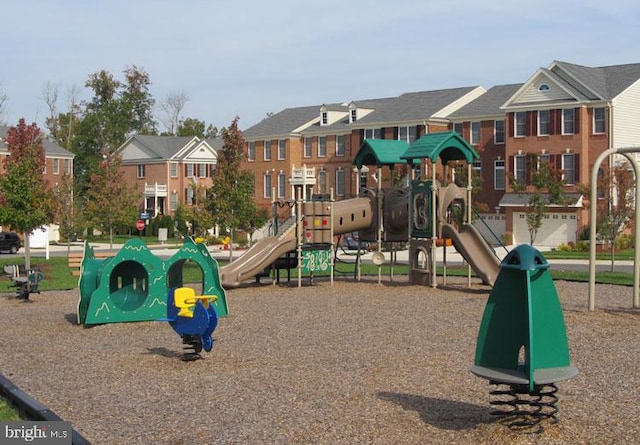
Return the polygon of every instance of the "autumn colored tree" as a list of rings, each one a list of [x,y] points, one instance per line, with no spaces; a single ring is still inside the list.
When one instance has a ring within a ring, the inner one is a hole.
[[[27,125],[24,119],[20,119],[17,126],[9,128],[5,141],[10,155],[4,159],[5,174],[0,177],[0,223],[10,227],[14,230],[24,234],[25,242],[25,268],[30,269],[30,257],[29,234],[34,230],[46,224],[53,222],[54,213],[53,196],[43,177],[43,173],[45,166],[45,153],[43,145],[43,135],[36,124]]]
[[[634,192],[636,184],[634,173],[628,160],[614,164],[607,169],[603,169],[597,183],[598,190],[602,191],[602,200],[598,202],[597,231],[601,238],[608,242],[610,246],[610,269],[613,273],[615,267],[615,251],[616,243],[620,235],[632,221],[635,211],[635,202]]]
[[[105,153],[103,159],[99,164],[96,172],[91,175],[84,208],[86,217],[89,224],[105,233],[109,233],[110,243],[110,248],[113,249],[113,236],[115,228],[127,228],[132,227],[138,217],[138,209],[137,205],[140,195],[133,187],[128,184],[120,167],[120,160],[118,156],[110,153]]]
[[[215,221],[220,227],[229,229],[232,235],[234,230],[241,229],[251,233],[267,222],[268,212],[258,209],[253,198],[253,175],[249,172],[240,170],[241,163],[245,159],[244,148],[244,138],[238,126],[239,117],[236,117],[228,128],[222,129],[223,148],[218,152],[217,165],[213,180],[212,194],[210,194],[209,207],[214,215]]]

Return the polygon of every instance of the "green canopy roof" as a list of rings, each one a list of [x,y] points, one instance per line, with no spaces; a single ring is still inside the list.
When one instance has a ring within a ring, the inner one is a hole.
[[[474,150],[472,146],[456,132],[439,132],[425,135],[410,145],[408,149],[400,158],[405,160],[414,162],[415,159],[428,159],[434,163],[440,158],[443,163],[454,160],[465,160],[469,163],[472,163],[474,159],[479,159],[478,153]]]
[[[406,164],[405,160],[400,156],[407,151],[409,145],[406,141],[396,140],[372,139],[365,139],[362,144],[352,163],[360,169],[363,165],[374,165],[379,167],[385,165]],[[419,159],[413,163],[419,163]]]

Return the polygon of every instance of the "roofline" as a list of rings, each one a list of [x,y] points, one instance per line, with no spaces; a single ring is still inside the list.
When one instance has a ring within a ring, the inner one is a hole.
[[[573,79],[587,90],[591,92],[594,96],[606,99],[601,97],[601,94],[595,91],[588,85],[584,83],[571,74],[564,67],[559,64],[564,63],[570,64],[567,62],[563,62],[554,60],[548,68],[549,72],[553,67],[557,67],[560,69]],[[582,66],[589,69],[593,69],[595,68],[582,65],[572,64],[578,66]]]

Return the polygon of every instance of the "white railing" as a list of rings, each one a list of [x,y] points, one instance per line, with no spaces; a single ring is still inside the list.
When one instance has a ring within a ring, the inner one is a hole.
[[[305,183],[315,183],[316,176],[315,173],[315,168],[303,166],[299,167],[292,166],[291,173],[291,180],[297,182],[301,181]]]
[[[155,183],[153,184],[149,184],[145,183],[145,190],[144,192],[145,196],[167,196],[168,188],[167,190],[167,185]]]

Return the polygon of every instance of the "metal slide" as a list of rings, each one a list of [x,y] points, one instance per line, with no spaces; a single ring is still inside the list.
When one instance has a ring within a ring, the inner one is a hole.
[[[237,259],[229,264],[219,269],[222,285],[227,288],[232,287],[237,287],[240,283],[257,275],[283,255],[296,249],[295,225],[281,235],[263,238],[257,242],[248,250]],[[336,235],[369,228],[373,223],[373,216],[370,199],[366,198],[353,198],[333,203],[333,217],[334,235]]]
[[[475,272],[477,276],[481,278],[485,284],[493,286],[499,272],[500,260],[498,259],[489,245],[480,234],[475,227],[469,224],[464,224],[459,232],[453,225],[447,224],[442,225],[442,238],[451,238],[455,248],[469,264]]]

